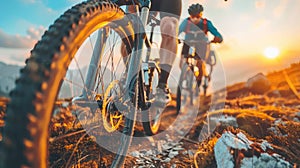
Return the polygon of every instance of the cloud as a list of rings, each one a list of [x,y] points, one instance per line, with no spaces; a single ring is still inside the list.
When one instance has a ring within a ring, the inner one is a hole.
[[[45,28],[41,27],[37,28],[38,29],[31,27],[27,30],[27,35],[23,36],[16,34],[18,35],[11,35],[7,34],[3,31],[0,28],[0,47],[15,48],[32,48],[35,43],[40,39],[41,35],[44,31]]]
[[[27,48],[33,46],[34,42],[29,36],[11,35],[5,34],[1,29],[0,31],[0,47],[15,48]]]
[[[45,28],[41,26],[37,28],[31,27],[27,30],[27,33],[32,39],[39,40],[42,34],[45,30]]]
[[[31,48],[1,48],[0,46],[0,62],[3,62],[7,64],[21,65],[21,66],[25,65],[25,59],[29,57]]]

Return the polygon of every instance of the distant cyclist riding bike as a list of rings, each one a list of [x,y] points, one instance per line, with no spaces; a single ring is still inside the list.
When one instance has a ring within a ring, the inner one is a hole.
[[[204,94],[206,94],[207,87],[210,80],[210,76],[212,71],[212,67],[216,62],[215,53],[210,48],[210,43],[220,43],[223,41],[223,37],[219,32],[214,26],[211,21],[203,17],[203,6],[197,3],[190,5],[188,9],[189,17],[184,20],[180,25],[179,29],[179,33],[185,33],[185,39],[184,37],[180,63],[181,73],[180,78],[178,84],[179,84],[177,92],[177,109],[179,113],[182,100],[185,102],[186,96],[182,97],[185,91],[189,92],[190,101],[191,105],[194,99],[193,97],[198,96],[197,94],[200,93],[202,82],[204,78],[203,86],[202,84]],[[210,41],[208,37],[208,31],[215,37]],[[208,73],[206,68],[206,64],[210,65],[210,70]]]

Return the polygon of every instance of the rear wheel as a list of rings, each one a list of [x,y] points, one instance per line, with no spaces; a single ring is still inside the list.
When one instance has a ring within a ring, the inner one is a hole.
[[[164,109],[156,106],[153,103],[149,108],[148,110],[142,112],[142,118],[143,126],[144,130],[147,135],[153,135],[157,133],[159,129],[161,121],[162,113]],[[159,74],[159,72],[157,68],[153,66],[154,67],[150,68],[149,79],[149,85],[147,88],[147,99],[151,101],[156,93],[156,89],[158,84]]]
[[[195,101],[197,101],[199,96],[199,87],[197,86],[197,82],[194,73],[185,62],[182,67],[180,76],[177,88],[176,105],[177,114],[179,114],[182,109],[183,106],[191,106],[195,104]]]
[[[116,153],[113,164],[118,166],[122,165],[131,140],[134,125],[136,105],[128,109],[117,110],[112,108],[114,100],[121,100],[114,96],[122,97],[121,91],[117,91],[116,94],[112,94],[114,90],[108,87],[115,88],[126,72],[127,61],[121,57],[120,50],[117,54],[115,49],[119,49],[122,42],[126,45],[127,53],[130,53],[131,44],[133,43],[134,33],[132,25],[119,7],[108,1],[88,1],[77,5],[70,9],[60,16],[44,35],[31,52],[30,58],[26,61],[26,65],[21,71],[20,77],[16,82],[16,88],[10,93],[11,101],[8,106],[4,130],[2,147],[1,151],[4,155],[0,158],[2,163],[1,167],[34,167],[39,168],[47,167],[48,161],[48,152],[49,124],[53,114],[53,111],[57,109],[54,105],[58,102],[74,100],[73,101],[80,109],[84,103],[91,112],[91,116],[95,117],[98,112],[104,108],[105,117],[114,118],[103,121],[110,125],[114,132],[120,132],[113,142],[118,148],[112,152]],[[74,113],[78,114],[80,110],[74,109]],[[93,124],[93,120],[86,123]],[[90,60],[86,62],[91,54]],[[80,55],[83,56],[80,60]]]

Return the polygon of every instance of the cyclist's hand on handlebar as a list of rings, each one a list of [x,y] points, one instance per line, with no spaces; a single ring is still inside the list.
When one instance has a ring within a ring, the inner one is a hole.
[[[209,42],[214,43],[221,43],[223,40],[222,39],[218,37],[213,37],[215,38],[211,41]]]

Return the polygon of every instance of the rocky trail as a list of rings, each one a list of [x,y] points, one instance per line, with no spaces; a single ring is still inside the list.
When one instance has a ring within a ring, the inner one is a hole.
[[[300,163],[298,156],[300,155],[300,101],[294,96],[278,96],[258,95],[248,94],[242,97],[236,95],[236,90],[241,88],[232,89],[228,90],[227,97],[231,98],[214,101],[209,97],[199,103],[202,106],[187,106],[177,116],[175,108],[174,102],[163,112],[162,124],[159,133],[154,136],[146,136],[143,131],[142,125],[137,123],[132,144],[128,152],[125,163],[125,167],[243,167],[298,167]],[[51,137],[49,143],[49,147],[50,167],[109,167],[114,154],[102,146],[97,144],[97,137],[88,135],[84,128],[84,123],[80,123],[72,113],[72,106],[62,103],[60,103],[55,115],[52,120],[50,125]],[[9,100],[4,98],[1,99],[0,118],[0,140],[2,140],[2,134],[6,105]],[[102,127],[101,136],[107,136]]]

